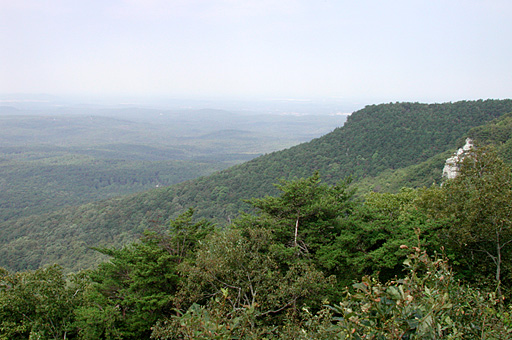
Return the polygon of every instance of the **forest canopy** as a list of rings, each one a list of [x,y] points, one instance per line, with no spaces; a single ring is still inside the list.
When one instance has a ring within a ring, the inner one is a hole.
[[[176,217],[189,208],[194,208],[195,216],[208,219],[219,226],[227,226],[242,212],[249,212],[254,208],[246,201],[252,197],[257,198],[280,193],[273,184],[281,179],[308,178],[318,170],[326,184],[333,185],[350,176],[352,180],[351,186],[359,189],[355,194],[362,196],[370,191],[396,193],[403,187],[417,188],[442,182],[441,175],[444,162],[456,149],[472,128],[501,130],[500,134],[479,133],[485,140],[490,134],[503,139],[510,124],[498,119],[512,111],[512,100],[480,100],[438,104],[398,103],[370,105],[350,115],[345,125],[317,139],[277,152],[273,152],[218,172],[178,184],[129,195],[24,217],[26,209],[16,209],[24,205],[19,196],[36,203],[71,200],[62,192],[55,194],[54,179],[45,182],[51,189],[43,193],[31,190],[29,181],[20,186],[21,195],[11,195],[4,203],[4,212],[13,218],[0,223],[0,265],[11,270],[37,269],[42,266],[57,263],[70,272],[97,266],[104,258],[99,253],[91,251],[90,247],[122,246],[132,241],[145,229]],[[128,181],[131,165],[123,162],[112,162],[104,174],[84,176],[83,191],[86,196],[91,191],[108,193],[126,186],[121,182]],[[178,165],[174,169],[172,164],[164,162],[153,166],[148,163],[138,168],[141,182],[148,186],[158,185],[151,180],[173,177],[174,171],[189,169],[187,175],[199,174],[209,166],[193,168],[190,163]],[[81,182],[73,180],[82,174],[80,166],[72,165],[68,168],[78,175],[64,184],[79,187]],[[500,156],[507,162],[512,159],[503,152],[511,143],[498,146]],[[143,188],[137,183],[127,182],[127,186]],[[138,154],[152,155],[143,148]],[[87,166],[84,171],[105,163]],[[202,117],[206,121],[210,121],[205,113]]]
[[[0,270],[0,339],[312,339],[504,339],[512,337],[511,274],[512,238],[510,202],[512,198],[512,146],[512,101],[490,100],[441,104],[398,103],[369,106],[352,115],[345,126],[311,142],[267,155],[206,177],[121,198],[112,199],[0,224],[0,259],[5,265]],[[467,137],[475,145],[457,161],[458,176],[453,179],[441,178],[442,166]]]
[[[461,160],[458,178],[430,188],[405,189],[396,194],[374,193],[362,200],[355,197],[346,182],[330,185],[322,182],[320,174],[281,182],[277,185],[279,195],[250,200],[256,211],[234,220],[231,228],[217,228],[205,219],[195,220],[191,209],[168,224],[148,229],[140,239],[121,248],[96,249],[110,258],[95,269],[66,276],[59,267],[53,266],[31,271],[12,273],[2,269],[0,280],[0,337],[12,339],[32,337],[82,339],[233,339],[309,339],[406,338],[410,339],[467,338],[508,338],[512,331],[512,321],[510,317],[512,236],[507,200],[512,193],[511,169],[502,162],[493,148],[480,147]],[[469,232],[474,227],[482,233]]]

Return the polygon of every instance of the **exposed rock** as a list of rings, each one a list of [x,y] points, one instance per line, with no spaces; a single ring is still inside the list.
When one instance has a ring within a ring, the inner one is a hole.
[[[459,163],[463,160],[465,155],[473,146],[473,141],[468,137],[465,144],[462,148],[458,149],[456,153],[451,157],[447,159],[445,165],[443,169],[443,178],[452,179],[456,177],[458,173],[459,169]]]

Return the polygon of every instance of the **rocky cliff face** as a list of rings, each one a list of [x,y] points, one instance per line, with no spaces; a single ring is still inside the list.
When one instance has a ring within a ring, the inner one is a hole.
[[[451,157],[446,160],[445,165],[443,169],[443,178],[452,179],[456,177],[458,173],[459,167],[459,162],[462,161],[465,155],[473,146],[473,141],[468,137],[465,144],[462,148],[458,149],[456,153]]]

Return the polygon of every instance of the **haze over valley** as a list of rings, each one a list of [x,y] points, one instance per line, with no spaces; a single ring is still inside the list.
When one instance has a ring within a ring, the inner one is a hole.
[[[309,114],[305,112],[251,112],[237,113],[216,109],[162,109],[98,105],[94,108],[79,106],[65,106],[55,103],[20,100],[10,102],[12,106],[0,106],[0,128],[3,132],[0,136],[0,184],[1,188],[0,219],[5,220],[11,218],[46,212],[58,208],[169,185],[209,174],[264,154],[305,142],[329,132],[344,123],[346,114]]]
[[[0,339],[138,340],[143,339],[269,339],[292,340],[329,339],[512,339],[512,45],[511,0],[396,1],[300,0],[125,0],[105,1],[15,0],[0,3]],[[448,163],[450,176],[442,174]]]

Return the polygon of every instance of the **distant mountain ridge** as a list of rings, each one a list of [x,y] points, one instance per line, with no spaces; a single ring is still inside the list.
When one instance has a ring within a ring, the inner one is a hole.
[[[71,271],[93,265],[100,260],[88,247],[100,245],[119,245],[133,238],[137,233],[156,224],[165,224],[172,217],[190,207],[195,207],[198,217],[206,217],[225,225],[235,217],[238,211],[247,207],[241,200],[275,193],[274,183],[281,178],[306,177],[318,171],[326,182],[333,183],[351,175],[357,181],[373,178],[387,172],[398,171],[434,159],[438,162],[444,162],[442,154],[453,152],[459,139],[471,129],[485,124],[512,110],[512,100],[502,100],[485,100],[438,104],[396,103],[367,106],[351,115],[345,125],[324,136],[288,149],[271,153],[211,175],[169,187],[152,190],[144,193],[90,204],[53,213],[26,218],[7,224],[0,224],[0,266],[15,269],[35,268],[45,264],[58,262]],[[419,183],[425,182],[420,178]]]
[[[63,208],[151,189],[157,186],[167,186],[209,174],[246,161],[268,152],[285,148],[312,139],[330,131],[344,122],[346,117],[321,116],[286,117],[276,114],[250,114],[242,115],[227,111],[206,109],[200,110],[167,110],[128,108],[123,109],[67,107],[47,107],[27,109],[0,107],[0,221],[53,211]]]

